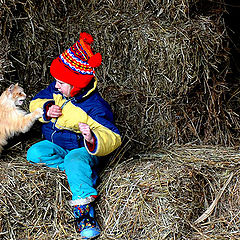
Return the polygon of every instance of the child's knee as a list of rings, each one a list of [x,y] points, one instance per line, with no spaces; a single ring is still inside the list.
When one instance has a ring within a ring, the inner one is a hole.
[[[40,142],[39,142],[33,145],[28,149],[27,154],[27,159],[29,162],[40,163],[40,160],[41,156],[46,154],[46,147],[44,141]]]
[[[27,160],[30,162],[39,163],[40,161],[40,150],[38,146],[33,145],[33,146],[30,147],[27,152]]]
[[[65,158],[65,165],[68,169],[68,167],[74,168],[74,167],[78,168],[85,164],[90,165],[91,160],[91,156],[88,153],[85,148],[78,148],[73,150],[69,153],[68,154]]]

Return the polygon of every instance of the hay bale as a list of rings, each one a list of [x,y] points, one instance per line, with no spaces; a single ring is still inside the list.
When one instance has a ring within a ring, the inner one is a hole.
[[[75,1],[69,4],[63,1],[45,1],[41,3],[37,1],[20,1],[11,0],[3,4],[6,21],[11,23],[10,45],[12,60],[16,69],[15,76],[6,76],[12,81],[20,81],[30,98],[37,92],[52,81],[49,71],[49,66],[52,60],[77,40],[78,32],[85,31],[91,32],[95,39],[94,49],[103,54],[103,64],[97,71],[100,91],[110,103],[116,116],[116,122],[121,131],[133,144],[136,151],[142,150],[147,151],[157,145],[166,146],[170,144],[191,142],[221,144],[235,143],[238,137],[239,117],[231,108],[231,103],[226,104],[231,93],[231,86],[227,84],[226,78],[229,68],[229,56],[228,39],[223,17],[225,9],[222,0],[218,4],[206,1],[195,0],[155,1],[144,0],[138,1],[107,1],[95,2]]]
[[[99,207],[98,212],[104,226],[104,231],[101,239],[219,239],[236,239],[239,235],[239,188],[238,184],[239,172],[239,164],[240,156],[238,151],[232,148],[226,148],[207,146],[188,146],[184,147],[176,147],[165,153],[159,153],[140,155],[138,159],[131,159],[106,170],[104,174],[104,181],[100,187],[102,197],[99,201]],[[210,216],[204,221],[198,224],[194,223],[197,218],[207,209],[214,200],[221,188],[228,179],[231,172],[234,174],[223,194]]]
[[[175,26],[170,23],[157,20],[153,21],[145,21],[143,25],[141,19],[132,22],[126,31],[121,34],[121,39],[117,33],[113,40],[113,44],[107,48],[111,53],[107,63],[106,76],[109,75],[108,86],[102,88],[103,93],[116,107],[116,113],[121,126],[126,126],[124,130],[130,139],[144,145],[145,150],[151,149],[157,143],[162,146],[172,143],[178,143],[194,141],[201,141],[217,143],[224,143],[231,142],[231,134],[226,134],[226,117],[223,109],[222,100],[226,87],[224,80],[228,67],[220,72],[218,68],[218,63],[227,61],[229,53],[224,48],[225,30],[218,27],[208,18],[202,18]],[[126,29],[129,24],[130,20],[122,21],[122,28]],[[111,69],[117,69],[116,77],[110,75]],[[218,122],[222,123],[221,127]]]
[[[23,156],[20,157],[19,151],[17,155],[13,154],[5,156],[5,159],[1,158],[0,169],[1,178],[0,195],[0,203],[1,207],[0,218],[0,233],[1,239],[37,239],[41,240],[48,239],[66,239],[70,236],[77,236],[72,226],[66,223],[66,219],[72,218],[72,212],[70,207],[67,203],[67,200],[71,195],[68,189],[67,182],[64,174],[53,170],[47,169],[42,166],[34,166],[27,163]]]
[[[239,235],[239,209],[240,205],[239,198],[240,194],[239,181],[240,172],[239,165],[240,155],[238,149],[208,146],[181,146],[157,153],[142,154],[129,159],[121,159],[121,163],[116,163],[113,157],[101,175],[102,182],[98,187],[100,197],[96,203],[97,218],[102,228],[102,233],[99,239],[224,239],[237,239]],[[68,220],[72,218],[72,211],[67,202],[71,197],[65,174],[57,170],[53,170],[41,166],[31,165],[26,162],[21,146],[17,145],[11,149],[11,155],[2,155],[0,163],[1,182],[0,187],[0,229],[1,239],[79,239],[72,224],[68,224]],[[198,224],[194,222],[206,211],[228,179],[233,172],[231,180],[208,218]]]

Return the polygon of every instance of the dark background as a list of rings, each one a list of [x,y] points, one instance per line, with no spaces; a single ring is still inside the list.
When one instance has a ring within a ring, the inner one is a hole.
[[[233,76],[239,78],[240,76],[240,20],[240,1],[238,0],[230,0],[227,6],[227,13],[225,14],[226,24],[228,32],[229,35],[232,41],[230,43],[232,57],[231,61],[232,71]]]

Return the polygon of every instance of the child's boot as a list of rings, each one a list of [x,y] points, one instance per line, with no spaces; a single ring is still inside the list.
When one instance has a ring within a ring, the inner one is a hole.
[[[92,239],[100,235],[100,228],[98,224],[94,218],[94,209],[92,205],[91,204],[87,204],[85,205],[75,205],[73,211],[75,219],[75,224],[77,232],[79,232],[81,235],[82,239]]]

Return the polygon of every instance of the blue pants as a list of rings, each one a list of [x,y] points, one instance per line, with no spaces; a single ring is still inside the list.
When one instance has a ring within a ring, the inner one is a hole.
[[[27,160],[32,163],[43,163],[47,166],[53,168],[58,168],[66,173],[71,192],[72,192],[72,200],[78,200],[85,199],[91,196],[96,196],[97,192],[94,186],[96,182],[96,172],[92,170],[98,163],[98,159],[96,156],[90,155],[84,147],[78,148],[70,151],[66,150],[55,144],[47,140],[38,142],[30,147],[27,153]]]

